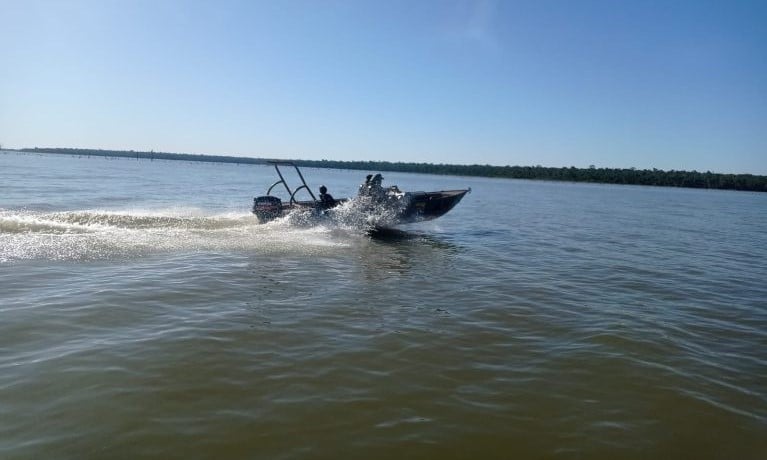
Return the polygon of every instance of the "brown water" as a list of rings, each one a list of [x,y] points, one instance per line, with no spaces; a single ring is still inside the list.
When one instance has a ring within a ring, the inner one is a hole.
[[[435,222],[404,227],[402,232],[371,237],[353,220],[312,225],[294,217],[260,226],[248,213],[249,201],[273,182],[269,168],[175,162],[112,160],[0,153],[0,458],[716,458],[761,459],[767,448],[767,194],[386,174],[386,181],[407,189],[474,189],[453,212]],[[315,187],[324,182],[336,197],[352,195],[363,172],[305,170]]]

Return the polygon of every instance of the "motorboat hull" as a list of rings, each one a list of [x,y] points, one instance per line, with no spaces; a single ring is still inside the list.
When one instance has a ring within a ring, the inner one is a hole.
[[[406,192],[404,197],[406,204],[404,208],[398,215],[399,223],[407,223],[431,220],[440,217],[453,209],[470,190],[451,190],[449,191],[421,192]]]
[[[294,211],[306,211],[317,216],[326,217],[340,211],[339,207],[349,202],[354,210],[368,217],[367,222],[377,228],[385,228],[397,225],[430,220],[440,217],[456,206],[471,189],[424,192],[402,192],[395,186],[384,189],[381,184],[383,177],[379,174],[367,176],[366,181],[360,187],[358,195],[354,198],[337,200],[327,203],[322,201],[328,197],[320,196],[320,200],[313,194],[297,165],[288,161],[273,161],[273,165],[280,180],[271,185],[264,196],[255,197],[252,210],[261,222],[267,222],[285,216]],[[294,168],[301,184],[294,189],[289,186],[279,166]],[[286,204],[280,198],[271,194],[272,189],[282,185],[290,198]],[[304,191],[313,199],[310,201],[297,201],[296,194],[300,191]],[[321,194],[325,192],[321,186]]]
[[[382,208],[391,212],[391,217],[386,221],[387,225],[397,225],[431,220],[442,216],[455,207],[471,189],[439,191],[429,192],[407,192],[388,196],[383,199],[372,203],[371,210],[374,206],[378,211]],[[331,206],[324,206],[320,203],[315,201],[295,201],[291,203],[282,203],[279,198],[271,196],[262,196],[254,199],[253,212],[263,223],[286,215],[293,211],[300,210],[312,212],[318,215],[323,215],[349,200],[345,199],[338,200]]]

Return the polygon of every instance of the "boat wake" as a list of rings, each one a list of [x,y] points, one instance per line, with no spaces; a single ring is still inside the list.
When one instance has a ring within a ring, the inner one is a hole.
[[[134,210],[119,211],[83,210],[60,212],[48,212],[0,209],[0,262],[40,259],[49,260],[93,260],[137,257],[166,252],[236,251],[321,253],[350,245],[353,239],[365,235],[365,228],[346,224],[338,225],[333,221],[311,222],[298,215],[290,215],[262,225],[251,213],[210,214],[198,209]]]

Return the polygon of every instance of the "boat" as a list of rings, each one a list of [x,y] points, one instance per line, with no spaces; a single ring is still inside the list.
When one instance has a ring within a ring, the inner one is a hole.
[[[317,216],[332,216],[335,211],[345,206],[354,205],[356,210],[378,216],[385,215],[384,219],[374,219],[374,227],[380,228],[435,219],[445,214],[455,207],[471,189],[447,190],[427,192],[420,191],[410,192],[401,192],[396,185],[384,189],[381,174],[369,175],[360,187],[357,197],[337,199],[329,202],[317,198],[307,184],[298,166],[291,161],[269,161],[273,165],[279,179],[267,189],[266,195],[255,197],[252,211],[262,223],[283,217],[294,211],[305,211]],[[288,184],[280,167],[294,168],[301,183],[293,190]],[[286,202],[271,193],[279,184],[283,186],[289,197]],[[311,199],[299,200],[296,195],[304,189]]]

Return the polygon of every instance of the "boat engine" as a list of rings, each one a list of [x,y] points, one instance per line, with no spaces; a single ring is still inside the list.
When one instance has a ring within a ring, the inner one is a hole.
[[[254,202],[252,212],[257,216],[260,221],[265,222],[270,221],[282,215],[282,203],[280,198],[268,195],[269,196],[262,196],[254,198]]]

